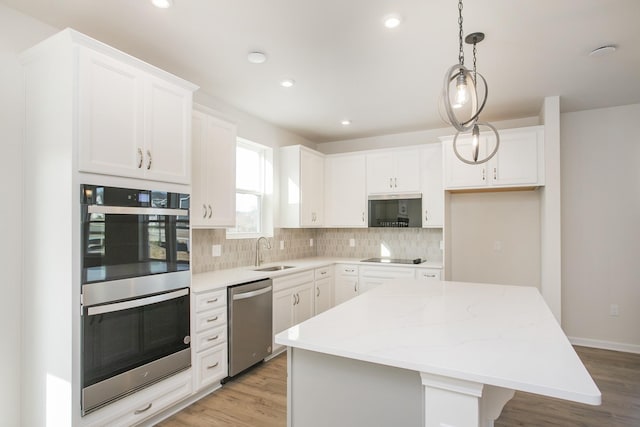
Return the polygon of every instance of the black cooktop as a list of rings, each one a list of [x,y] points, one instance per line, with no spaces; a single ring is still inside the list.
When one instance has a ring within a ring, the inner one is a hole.
[[[361,262],[369,262],[384,263],[407,264],[419,264],[426,261],[426,259],[417,258],[415,259],[404,259],[382,258],[370,258],[368,259],[361,260]]]

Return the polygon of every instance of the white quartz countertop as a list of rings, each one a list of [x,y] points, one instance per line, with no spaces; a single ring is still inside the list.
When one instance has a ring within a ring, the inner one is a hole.
[[[601,404],[601,394],[536,288],[526,287],[439,281],[398,280],[378,287],[276,335],[276,342],[287,346],[369,362],[450,377],[594,405]]]
[[[369,263],[361,262],[360,258],[311,257],[309,258],[295,259],[264,264],[259,267],[251,266],[246,266],[232,269],[218,270],[204,273],[192,274],[191,290],[196,293],[208,291],[266,278],[273,278],[339,263],[343,263],[363,265],[390,266],[400,266],[416,268],[442,268],[441,263],[426,262],[419,264]],[[276,265],[285,265],[294,267],[288,269],[276,271],[254,271],[255,269],[268,267]]]

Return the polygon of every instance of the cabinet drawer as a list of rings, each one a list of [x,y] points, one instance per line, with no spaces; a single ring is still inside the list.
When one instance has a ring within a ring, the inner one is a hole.
[[[333,267],[331,266],[328,266],[324,267],[318,268],[314,270],[314,276],[315,280],[318,280],[330,277],[334,276],[333,275]]]
[[[416,279],[433,280],[441,280],[441,270],[439,269],[416,269]]]
[[[196,319],[196,332],[204,331],[209,329],[226,325],[227,322],[226,307],[221,308],[197,314]]]
[[[360,268],[360,273],[361,277],[365,277],[387,279],[415,278],[415,272],[414,268],[404,267],[395,267],[387,266],[383,267],[369,266],[364,266]]]
[[[314,271],[312,270],[302,272],[284,276],[273,279],[272,283],[274,292],[303,284],[309,282],[313,282],[314,278]]]
[[[225,306],[227,293],[226,289],[219,289],[219,290],[198,294],[195,295],[195,311],[200,312],[219,307]]]
[[[226,342],[227,338],[227,327],[225,324],[224,326],[217,328],[207,330],[196,335],[195,351],[198,352],[211,348],[219,344]]]
[[[358,272],[359,266],[354,265],[342,264],[336,264],[335,269],[336,275],[347,276],[357,276]]]
[[[227,348],[226,344],[221,344],[197,355],[197,388],[200,389],[221,380],[227,376]]]

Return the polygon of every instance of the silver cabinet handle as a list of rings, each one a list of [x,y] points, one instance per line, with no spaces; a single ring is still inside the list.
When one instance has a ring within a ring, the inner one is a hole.
[[[349,272],[350,273],[356,271],[353,269],[345,269],[345,272]]]
[[[152,157],[150,151],[151,150],[147,150],[146,152],[148,159],[148,160],[146,168],[148,170],[150,170],[152,165]]]
[[[493,179],[496,180],[497,180],[497,169],[495,166],[493,169]]]
[[[365,214],[366,213],[362,212],[362,222],[366,221],[365,220]]]
[[[320,272],[321,275],[323,275],[327,274],[327,271],[324,271]]]
[[[219,316],[215,316],[214,318],[210,318],[206,320],[207,322],[208,323],[217,321],[219,318]]]
[[[357,283],[355,283],[354,286],[354,292],[357,292]]]
[[[300,302],[300,298],[299,294],[296,294],[296,298],[297,300],[296,304],[299,304]]]
[[[486,169],[482,168],[482,180],[485,181],[485,170]]]
[[[205,204],[203,204],[203,213],[202,217],[206,219],[207,215],[207,208]]]
[[[428,211],[426,208],[425,213],[425,221],[428,221]]]
[[[389,184],[390,188],[393,188],[393,178],[390,178],[390,186]]]
[[[398,188],[397,187],[397,178],[398,177],[394,178],[394,187]]]
[[[320,288],[316,288],[316,297],[319,297],[320,295]]]
[[[211,369],[216,368],[219,364],[219,362],[216,362],[215,364],[207,366],[207,369]]]
[[[209,218],[209,220],[212,216],[212,208],[210,204],[208,206],[208,210],[209,212],[207,218]]]
[[[210,303],[214,303],[218,301],[218,298],[213,298],[215,299],[207,300],[208,305]]]
[[[141,148],[139,148],[137,149],[138,159],[138,168],[140,169],[142,168],[143,160],[143,153]]]
[[[147,411],[152,408],[152,403],[149,403],[145,408],[139,409],[134,411],[134,414],[137,415],[143,413]]]
[[[216,340],[219,338],[219,335],[216,335],[216,336],[208,338],[207,341],[210,341],[208,342]]]

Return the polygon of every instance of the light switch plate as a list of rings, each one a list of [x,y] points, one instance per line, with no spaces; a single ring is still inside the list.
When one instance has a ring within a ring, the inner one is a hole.
[[[350,238],[349,241],[349,246],[351,247],[355,247],[355,240],[354,238]]]
[[[213,244],[215,245],[212,245],[212,255],[213,257],[217,257],[221,256],[221,245],[217,244]]]

